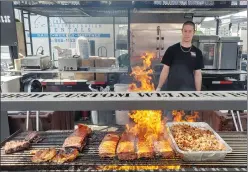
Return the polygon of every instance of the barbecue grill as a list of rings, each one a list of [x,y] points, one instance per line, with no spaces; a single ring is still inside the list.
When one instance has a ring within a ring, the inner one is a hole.
[[[161,158],[147,159],[142,159],[131,161],[121,161],[115,158],[115,159],[106,158],[102,159],[98,156],[98,148],[103,138],[107,132],[105,131],[93,131],[92,135],[89,137],[87,145],[74,162],[66,163],[60,165],[53,163],[46,163],[36,164],[30,161],[31,156],[30,152],[31,150],[48,148],[53,147],[59,149],[68,135],[74,132],[70,130],[60,131],[55,130],[51,131],[45,131],[37,132],[45,139],[39,143],[33,143],[31,149],[8,155],[4,153],[3,146],[7,141],[14,140],[24,139],[28,132],[23,132],[19,131],[15,133],[10,137],[1,143],[1,171],[36,170],[43,171],[47,170],[56,171],[101,171],[117,171],[120,169],[131,167],[129,168],[136,171],[145,171],[141,169],[145,166],[146,171],[172,171],[170,167],[175,166],[180,167],[180,171],[247,171],[247,136],[246,132],[221,132],[217,133],[233,148],[233,152],[227,155],[224,161],[218,162],[183,162],[180,158],[168,159]]]

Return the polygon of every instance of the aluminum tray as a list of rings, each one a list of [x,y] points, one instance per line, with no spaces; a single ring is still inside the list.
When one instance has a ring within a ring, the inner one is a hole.
[[[203,122],[168,122],[166,125],[168,129],[170,139],[170,143],[175,152],[179,154],[185,162],[186,161],[223,161],[227,153],[231,153],[232,152],[232,148],[213,130],[207,123]],[[202,129],[209,130],[214,133],[214,134],[219,141],[226,147],[226,150],[222,151],[191,151],[193,152],[185,151],[181,150],[176,143],[176,142],[171,132],[171,127],[177,124],[187,124],[193,127],[197,127]]]

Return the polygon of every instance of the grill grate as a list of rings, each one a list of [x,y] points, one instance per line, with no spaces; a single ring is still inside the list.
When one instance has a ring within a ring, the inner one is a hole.
[[[120,161],[117,159],[109,159],[111,158],[101,159],[98,155],[98,147],[106,132],[95,131],[89,139],[87,145],[76,161],[69,163],[58,165],[54,163],[49,163],[35,164],[30,161],[31,155],[29,154],[30,150],[36,149],[40,149],[52,147],[59,148],[61,147],[65,138],[73,131],[49,131],[47,132],[39,132],[42,138],[46,138],[40,143],[32,144],[31,149],[9,155],[4,154],[3,148],[1,148],[1,170],[15,170],[19,169],[26,170],[67,170],[71,171],[84,170],[97,170],[99,166],[106,166],[110,165],[123,166],[153,166],[180,165],[186,172],[187,169],[196,170],[200,171],[201,169],[207,171],[207,169],[219,171],[228,171],[235,168],[240,171],[246,171],[247,159],[247,137],[246,133],[240,132],[235,132],[235,134],[224,132],[219,133],[222,138],[232,147],[233,151],[232,153],[227,155],[224,161],[220,162],[184,162],[178,158],[172,159],[155,158],[153,159],[143,159],[132,161]],[[11,139],[13,140],[24,139],[27,133],[25,132],[21,132]]]

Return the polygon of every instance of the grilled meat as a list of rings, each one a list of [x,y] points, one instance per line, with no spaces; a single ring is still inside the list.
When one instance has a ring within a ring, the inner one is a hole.
[[[133,160],[137,158],[137,155],[135,149],[135,137],[134,135],[130,133],[124,132],[121,137],[121,138],[117,147],[117,153],[118,159],[123,160]]]
[[[59,164],[63,164],[65,162],[71,162],[75,160],[79,155],[79,151],[76,149],[68,149],[66,150],[59,150],[56,155],[52,160],[52,162]]]
[[[116,148],[120,137],[117,134],[113,133],[108,133],[104,138],[101,143],[98,150],[99,150],[99,156],[103,158],[106,157],[115,157],[116,153]]]
[[[10,154],[16,152],[27,149],[30,147],[30,143],[28,141],[22,140],[17,140],[15,141],[11,141],[6,143],[4,147],[4,149],[6,154]]]
[[[25,138],[25,140],[30,142],[31,143],[37,143],[42,141],[43,140],[38,134],[36,131],[32,131],[34,132],[30,132]]]
[[[56,149],[54,148],[51,148],[47,149],[36,151],[35,154],[31,159],[32,162],[37,163],[45,162],[49,161],[56,156]],[[33,153],[34,153],[34,152],[30,152]]]
[[[154,148],[155,152],[158,156],[162,156],[164,158],[170,158],[174,156],[174,152],[170,145],[168,140],[162,135],[160,136],[159,136],[158,140],[154,141]]]
[[[86,141],[87,137],[92,131],[89,127],[85,126],[86,125],[79,124],[77,129],[68,137],[66,138],[62,147],[65,148],[77,148],[80,152],[85,145],[86,145]]]
[[[137,142],[137,157],[140,158],[152,158],[154,155],[153,146],[148,144],[144,139],[138,139]]]

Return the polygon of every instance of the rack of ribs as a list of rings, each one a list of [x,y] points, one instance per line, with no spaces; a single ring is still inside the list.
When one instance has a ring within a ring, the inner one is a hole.
[[[37,143],[42,141],[43,139],[43,137],[42,139],[36,131],[33,131],[29,133],[25,138],[25,140],[30,142],[31,143]]]
[[[170,145],[169,141],[168,140],[164,135],[160,135],[156,141],[154,141],[154,148],[156,155],[161,156],[164,158],[172,158],[174,156],[174,152]]]
[[[148,144],[145,139],[138,138],[137,141],[137,157],[140,158],[152,158],[154,157],[154,153],[152,144]]]
[[[137,155],[135,149],[135,136],[133,134],[126,132],[124,132],[121,137],[121,138],[117,147],[117,153],[118,159],[123,160],[133,160],[137,158]]]
[[[54,148],[51,148],[47,149],[39,150],[35,151],[31,151],[31,154],[35,154],[34,155],[31,159],[32,162],[37,163],[46,162],[51,160],[55,157],[56,153],[56,149]]]
[[[62,150],[62,149],[58,151],[56,155],[52,160],[52,162],[59,164],[63,164],[65,162],[71,162],[75,160],[79,155],[79,151],[76,149],[70,149]]]
[[[5,144],[4,149],[6,154],[10,154],[16,152],[27,149],[31,146],[30,145],[29,141],[21,140],[13,140],[15,141],[10,141]]]
[[[65,148],[75,148],[79,150],[80,152],[86,144],[86,140],[89,135],[90,135],[92,131],[88,126],[81,124],[79,124],[77,129],[70,135],[66,138],[62,147]]]
[[[99,156],[103,158],[105,157],[109,157],[111,158],[116,156],[116,151],[117,145],[119,141],[120,138],[119,135],[118,135],[114,133],[108,133],[103,139],[100,145],[98,151],[99,149]]]

